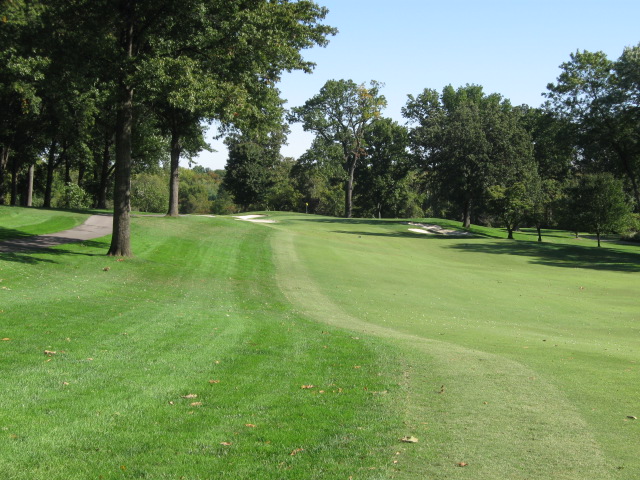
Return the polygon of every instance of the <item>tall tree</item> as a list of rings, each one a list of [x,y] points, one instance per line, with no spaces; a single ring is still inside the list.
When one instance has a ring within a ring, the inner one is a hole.
[[[280,128],[271,132],[253,131],[242,134],[229,135],[225,141],[229,151],[223,185],[226,190],[232,193],[235,199],[235,203],[241,205],[246,211],[252,206],[262,209],[267,207],[267,192],[272,187],[274,182],[273,178],[277,163],[281,161],[280,148],[286,137],[287,126],[282,124]]]
[[[431,187],[435,195],[449,200],[460,209],[464,227],[469,228],[473,211],[480,211],[487,199],[487,189],[501,178],[513,178],[523,166],[523,162],[530,163],[531,157],[530,136],[520,123],[520,113],[498,94],[485,95],[481,86],[469,85],[455,89],[451,86],[445,87],[441,94],[431,89],[426,89],[416,97],[410,95],[407,104],[402,110],[405,117],[415,124],[411,131],[411,147],[420,164],[428,174]]]
[[[609,60],[603,52],[578,51],[570,56],[570,60],[560,66],[561,72],[555,84],[551,83],[547,86],[548,108],[561,118],[565,119],[573,125],[576,135],[575,142],[580,151],[580,161],[587,171],[609,171],[619,176],[625,176],[630,185],[636,202],[636,208],[640,207],[640,127],[638,127],[638,86],[637,79],[640,75],[640,61],[637,60],[639,47],[627,48],[618,62]]]
[[[301,122],[305,131],[310,131],[321,137],[325,142],[339,144],[342,150],[343,166],[346,173],[345,192],[345,216],[351,219],[353,208],[353,191],[355,172],[360,161],[366,154],[365,132],[368,125],[380,116],[381,111],[386,105],[386,98],[380,94],[381,83],[372,80],[368,87],[364,84],[359,85],[351,80],[328,80],[318,93],[303,105],[292,109],[289,119],[293,122]]]
[[[596,234],[599,248],[601,245],[601,234],[618,232],[625,228],[631,210],[621,181],[615,178],[609,173],[598,173],[581,176],[567,191],[569,212],[576,220],[576,227]]]
[[[67,66],[85,69],[88,75],[94,74],[99,64],[108,64],[116,90],[114,225],[109,255],[131,255],[129,217],[132,138],[135,127],[134,107],[149,100],[143,93],[151,90],[159,71],[170,77],[176,64],[189,66],[191,74],[198,79],[189,90],[170,89],[166,92],[169,105],[177,110],[195,113],[191,106],[207,103],[206,116],[233,122],[235,112],[238,116],[250,109],[260,111],[262,107],[252,95],[261,85],[274,89],[282,71],[297,69],[310,72],[314,65],[304,60],[300,51],[313,46],[326,44],[328,35],[335,33],[334,28],[320,24],[328,11],[309,0],[293,2],[286,0],[257,0],[249,2],[191,0],[178,2],[174,0],[128,0],[97,2],[90,0],[67,2],[63,0],[49,0],[53,7],[49,19],[57,28],[58,37],[74,43],[74,56],[89,58],[84,62]]]

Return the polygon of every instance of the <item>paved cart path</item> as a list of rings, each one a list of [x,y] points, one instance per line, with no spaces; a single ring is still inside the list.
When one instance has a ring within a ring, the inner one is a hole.
[[[113,226],[113,219],[111,215],[92,215],[80,226],[67,230],[59,232],[9,240],[0,243],[0,253],[14,253],[31,251],[69,243],[74,243],[101,237],[111,234]]]

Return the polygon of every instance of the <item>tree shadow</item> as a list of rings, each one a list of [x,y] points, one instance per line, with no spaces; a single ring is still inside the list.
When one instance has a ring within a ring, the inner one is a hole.
[[[57,257],[64,255],[79,255],[92,257],[105,255],[98,253],[88,253],[59,248],[52,248],[49,246],[42,246],[32,245],[28,247],[7,249],[3,251],[3,243],[0,243],[0,261],[28,264],[33,265],[43,263],[59,263],[53,259],[39,256],[42,255]],[[65,244],[78,244],[83,247],[105,249],[109,246],[102,242],[87,240],[68,241],[68,238]]]
[[[520,241],[504,241],[499,241],[476,243],[458,243],[450,245],[449,248],[468,252],[499,255],[516,255],[530,257],[530,263],[555,267],[574,268],[628,272],[640,272],[640,251],[634,252],[618,249],[614,246],[598,247],[574,245],[554,244]]]
[[[26,233],[20,230],[8,228],[0,226],[0,242],[11,239],[21,239],[31,237],[35,235]]]

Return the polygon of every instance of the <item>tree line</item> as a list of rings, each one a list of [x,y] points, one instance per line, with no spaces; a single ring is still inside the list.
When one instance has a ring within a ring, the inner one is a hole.
[[[213,0],[13,0],[1,2],[0,13],[0,100],[4,108],[0,121],[0,203],[17,204],[26,170],[25,204],[32,201],[32,182],[37,180],[44,190],[43,206],[50,207],[53,199],[56,173],[63,169],[63,189],[76,190],[68,197],[77,200],[83,191],[89,194],[95,207],[106,208],[108,199],[113,204],[114,226],[109,255],[131,255],[129,223],[132,175],[159,168],[159,160],[168,157],[169,191],[168,215],[178,215],[180,159],[204,149],[203,128],[209,122],[217,121],[223,132],[270,129],[269,125],[282,123],[283,110],[277,84],[283,71],[300,70],[310,73],[315,65],[302,57],[301,51],[316,45],[324,46],[336,30],[321,23],[328,11],[311,1],[259,0],[236,2]]]
[[[505,226],[510,238],[519,226],[560,227],[602,233],[623,230],[640,206],[640,117],[640,47],[627,47],[615,62],[601,52],[577,51],[561,67],[556,83],[549,83],[542,107],[515,106],[496,92],[488,94],[478,85],[429,89],[410,96],[402,110],[406,125],[384,117],[383,83],[330,80],[309,101],[286,112],[277,85],[282,71],[314,69],[300,54],[306,48],[325,45],[335,29],[321,23],[328,11],[311,1],[255,0],[249,2],[149,0],[13,0],[2,3],[0,14],[0,99],[4,109],[0,121],[0,203],[46,206],[114,208],[114,233],[109,255],[130,255],[129,216],[130,208],[168,213],[230,213],[252,209],[276,209],[350,217],[443,217],[461,220],[466,228],[472,223]],[[180,167],[181,159],[190,159],[207,146],[202,135],[214,121],[230,152],[225,171]],[[283,158],[279,151],[294,121],[316,135],[312,145],[299,159]]]
[[[231,149],[224,184],[243,208],[280,208],[293,206],[293,210],[344,216],[409,217],[435,216],[461,220],[467,229],[472,223],[505,226],[510,239],[519,226],[536,226],[540,241],[542,227],[560,227],[597,234],[637,230],[637,216],[630,215],[639,208],[640,140],[640,46],[625,48],[619,60],[611,61],[601,52],[578,51],[559,67],[561,72],[555,83],[549,83],[542,107],[515,106],[497,93],[486,94],[480,85],[447,86],[440,91],[429,89],[409,97],[402,111],[406,126],[381,115],[386,104],[379,81],[361,85],[349,80],[330,80],[302,106],[295,107],[288,113],[289,122],[300,122],[305,130],[316,134],[311,148],[296,161],[288,161],[289,181],[289,200],[270,204],[275,165],[284,166],[272,146],[261,154],[260,143],[254,141],[251,154],[239,147],[251,143],[249,138],[231,140]]]

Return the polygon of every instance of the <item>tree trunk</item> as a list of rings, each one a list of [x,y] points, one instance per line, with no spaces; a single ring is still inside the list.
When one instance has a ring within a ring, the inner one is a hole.
[[[182,148],[181,139],[176,127],[172,129],[171,146],[170,179],[169,180],[169,207],[167,216],[175,217],[179,216],[179,161]]]
[[[348,177],[345,188],[345,218],[352,218],[353,200],[353,187],[355,171],[357,159],[350,164],[349,168]]]
[[[109,178],[111,174],[110,161],[110,150],[112,142],[112,134],[106,134],[105,137],[104,149],[102,153],[102,158],[100,166],[100,175],[98,195],[97,204],[96,203],[98,209],[107,209],[107,194],[109,182]]]
[[[9,158],[10,148],[3,145],[0,154],[0,205],[5,205],[5,201],[6,192],[5,187],[6,169],[8,162]]]
[[[538,225],[536,225],[536,227],[538,235],[538,242],[542,242],[542,240],[541,227]]]
[[[463,224],[463,228],[467,228],[466,229],[470,228],[471,222],[471,199],[465,199],[463,206],[463,216],[462,220]]]
[[[12,159],[11,166],[11,184],[10,205],[14,206],[18,205],[18,176],[20,164],[20,160],[14,155]]]
[[[132,133],[133,121],[133,86],[127,83],[126,74],[123,70],[119,85],[120,95],[116,121],[115,152],[115,173],[113,227],[111,246],[107,254],[111,256],[132,256],[130,241],[130,213]],[[134,0],[125,0],[119,4],[119,12],[122,22],[120,41],[124,59],[131,60],[134,54]]]
[[[596,231],[597,239],[597,246],[600,247],[601,247],[600,231],[598,230]]]
[[[33,201],[33,190],[34,176],[35,164],[30,164],[28,171],[27,187],[26,206],[28,207],[32,207]]]
[[[508,235],[508,239],[514,240],[513,233],[513,227],[509,224],[507,224],[506,229],[507,227]]]
[[[111,256],[131,256],[130,235],[130,192],[132,127],[133,121],[133,88],[123,86],[123,97],[117,113],[116,132],[115,186],[114,194],[113,229],[111,245],[107,254]]]
[[[44,204],[43,203],[44,208],[51,208],[52,192],[53,176],[56,165],[55,157],[57,146],[56,142],[54,140],[50,146],[47,164],[47,173],[45,189]]]

